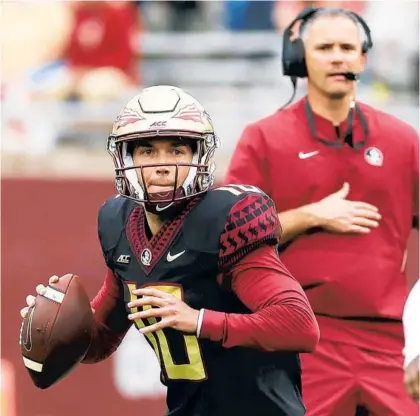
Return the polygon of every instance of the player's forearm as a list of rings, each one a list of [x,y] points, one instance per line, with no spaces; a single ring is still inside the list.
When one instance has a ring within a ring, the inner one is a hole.
[[[221,342],[224,347],[229,348],[237,346],[247,347],[270,351],[289,351],[310,352],[314,350],[319,340],[319,329],[315,318],[304,302],[295,300],[279,305],[273,305],[251,314],[228,314],[209,310],[205,310],[200,336],[216,342]]]
[[[284,243],[292,239],[306,231],[311,228],[321,226],[319,219],[312,213],[311,205],[307,205],[295,209],[282,212],[278,214],[279,219],[282,227],[282,234],[280,239],[280,243]]]

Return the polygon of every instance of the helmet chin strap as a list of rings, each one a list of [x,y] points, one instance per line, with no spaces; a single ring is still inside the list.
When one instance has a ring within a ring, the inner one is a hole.
[[[164,219],[173,219],[185,206],[188,202],[187,199],[170,202],[165,202],[159,203],[159,194],[154,194],[149,194],[149,200],[151,195],[152,197],[153,203],[145,202],[144,205],[146,211],[150,213],[154,214]],[[184,189],[181,187],[176,190],[175,194],[175,198],[179,198],[185,196]],[[166,197],[161,199],[168,199]]]

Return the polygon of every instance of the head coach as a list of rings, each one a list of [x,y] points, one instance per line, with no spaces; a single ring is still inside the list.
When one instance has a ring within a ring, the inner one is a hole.
[[[319,323],[321,340],[314,354],[302,354],[303,398],[310,416],[354,416],[357,408],[362,406],[372,415],[414,416],[418,414],[418,404],[410,398],[404,387],[403,355],[404,339],[402,313],[408,290],[404,273],[407,241],[413,224],[418,228],[419,172],[419,137],[414,129],[392,115],[377,110],[356,100],[356,84],[373,43],[369,28],[364,20],[353,12],[335,8],[304,9],[285,31],[283,45],[283,71],[295,85],[298,78],[307,78],[307,94],[296,103],[246,126],[231,161],[225,180],[227,184],[247,183],[259,187],[274,200],[283,230],[280,249],[282,261],[304,288]],[[300,22],[298,37],[292,39],[292,29]]]

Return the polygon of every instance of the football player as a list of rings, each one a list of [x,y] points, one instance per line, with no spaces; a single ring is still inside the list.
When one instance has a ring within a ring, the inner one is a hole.
[[[271,199],[255,186],[237,185],[212,188],[214,167],[212,159],[218,143],[209,115],[198,101],[180,89],[169,86],[148,87],[128,102],[117,118],[108,140],[108,150],[115,164],[115,179],[118,195],[106,201],[99,211],[98,226],[99,238],[108,269],[103,286],[93,301],[95,324],[93,342],[83,362],[92,363],[107,359],[117,347],[133,323],[145,337],[155,352],[161,366],[161,379],[167,387],[168,415],[180,416],[285,415],[296,416],[306,414],[302,401],[299,352],[312,352],[320,339],[317,322],[301,287],[280,262],[276,249],[281,229],[275,207]],[[23,317],[36,300],[30,295],[27,299],[28,306],[21,311]],[[43,293],[45,286],[39,285],[36,292]],[[53,276],[49,283],[57,282],[58,276]]]

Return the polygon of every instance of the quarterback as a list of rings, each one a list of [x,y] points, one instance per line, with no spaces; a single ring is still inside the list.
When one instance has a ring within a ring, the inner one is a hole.
[[[93,363],[107,359],[116,349],[133,323],[152,347],[161,365],[161,380],[167,387],[167,414],[173,416],[289,415],[297,416],[306,414],[301,395],[300,352],[313,352],[319,339],[319,329],[307,298],[299,284],[279,260],[277,249],[281,229],[273,201],[257,187],[242,185],[213,187],[214,164],[212,158],[219,143],[209,115],[198,101],[179,88],[168,86],[155,86],[143,90],[128,102],[115,121],[106,145],[115,165],[115,183],[118,194],[105,202],[98,214],[98,234],[107,269],[103,286],[92,302],[95,320],[94,337],[83,363]],[[23,317],[36,300],[28,295],[26,307],[20,311]],[[36,292],[41,293],[46,289],[40,284]],[[52,276],[49,283],[57,282],[58,276]]]

